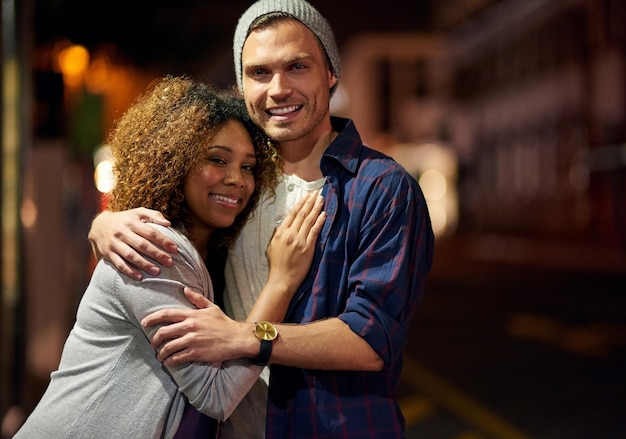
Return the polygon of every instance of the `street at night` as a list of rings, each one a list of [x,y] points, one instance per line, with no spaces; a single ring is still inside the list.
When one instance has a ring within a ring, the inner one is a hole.
[[[578,438],[620,438],[626,435],[626,275],[624,253],[596,252],[588,248],[537,246],[524,241],[515,242],[476,237],[445,240],[437,247],[436,260],[425,297],[414,319],[407,349],[402,388],[403,409],[407,420],[407,438],[427,437],[431,439],[526,438],[567,439]]]

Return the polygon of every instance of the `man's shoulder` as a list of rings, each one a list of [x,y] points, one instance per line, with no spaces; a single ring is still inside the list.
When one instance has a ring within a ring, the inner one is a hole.
[[[399,163],[393,158],[385,154],[366,145],[363,145],[360,156],[361,160],[360,172],[372,173],[382,179],[386,179],[390,178],[395,179],[408,179],[409,181],[414,180],[414,177]]]

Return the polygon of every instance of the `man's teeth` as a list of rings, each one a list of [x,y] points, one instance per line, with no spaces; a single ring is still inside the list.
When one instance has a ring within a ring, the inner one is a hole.
[[[298,108],[298,106],[291,106],[289,107],[288,107],[277,109],[270,110],[270,113],[273,115],[281,115],[289,113],[297,110]]]

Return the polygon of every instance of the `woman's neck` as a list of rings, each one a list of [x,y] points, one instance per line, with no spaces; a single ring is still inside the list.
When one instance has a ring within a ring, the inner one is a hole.
[[[196,249],[200,254],[203,260],[206,260],[208,253],[208,248],[211,236],[211,231],[207,230],[200,230],[192,225],[189,225],[186,231],[189,238]]]

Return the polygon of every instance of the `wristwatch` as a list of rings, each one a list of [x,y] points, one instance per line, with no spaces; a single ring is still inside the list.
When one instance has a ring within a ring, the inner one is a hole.
[[[254,334],[260,342],[260,351],[258,356],[253,361],[254,365],[266,366],[269,361],[272,353],[273,341],[277,338],[278,334],[277,328],[271,322],[265,321],[260,321],[255,324]]]

